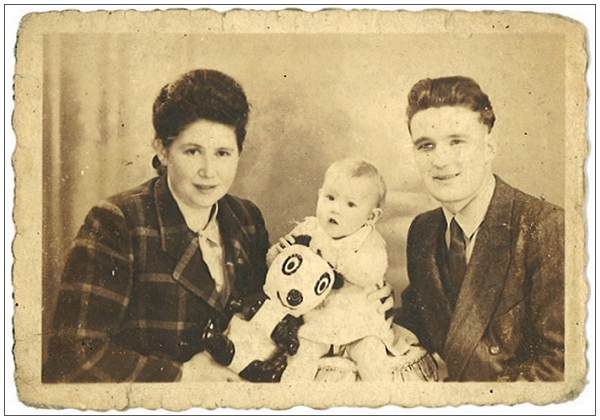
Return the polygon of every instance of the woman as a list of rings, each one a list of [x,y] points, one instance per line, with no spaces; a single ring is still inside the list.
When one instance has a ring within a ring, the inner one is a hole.
[[[140,186],[112,197],[92,208],[78,234],[67,259],[57,303],[44,378],[45,382],[196,381],[238,380],[238,376],[214,362],[203,350],[202,333],[209,321],[224,329],[242,301],[255,302],[257,296],[261,297],[266,270],[265,257],[269,244],[264,221],[260,211],[253,203],[227,194],[235,177],[245,137],[249,106],[243,89],[235,80],[215,70],[194,70],[162,89],[153,106],[154,144],[157,154],[152,162],[159,175]],[[261,381],[278,380],[285,366],[285,356],[264,363],[256,373]],[[387,285],[370,296],[382,313],[393,305],[390,298],[383,305],[378,301],[392,292]],[[283,323],[293,336],[299,326],[293,322]],[[290,335],[281,329],[283,340]]]
[[[235,177],[246,133],[249,107],[243,88],[229,76],[214,70],[194,70],[162,88],[153,106],[153,123],[156,134],[154,144],[157,154],[152,162],[160,175],[135,188],[112,197],[91,209],[78,233],[66,262],[57,304],[44,374],[45,380],[64,382],[175,381],[183,378],[193,379],[204,373],[211,379],[231,379],[234,375],[204,357],[189,360],[203,349],[201,334],[209,319],[226,326],[233,310],[231,303],[260,292],[265,276],[265,256],[269,243],[264,221],[260,211],[253,203],[227,194]]]

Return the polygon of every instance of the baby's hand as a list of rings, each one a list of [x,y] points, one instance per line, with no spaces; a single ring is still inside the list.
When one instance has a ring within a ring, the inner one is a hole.
[[[290,233],[279,239],[278,243],[277,243],[270,248],[267,253],[267,265],[271,265],[272,262],[277,256],[280,253],[286,248],[294,244],[295,240],[294,236]]]
[[[294,244],[295,243],[295,239],[293,235],[292,234],[288,234],[278,240],[280,241],[275,245],[275,249],[280,253],[281,252],[286,248]]]

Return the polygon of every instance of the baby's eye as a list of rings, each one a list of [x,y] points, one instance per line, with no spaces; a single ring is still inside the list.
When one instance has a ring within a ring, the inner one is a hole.
[[[352,208],[356,207],[356,203],[355,203],[351,201],[347,203],[348,205],[348,207]]]
[[[452,145],[456,145],[461,144],[465,142],[463,139],[457,138],[456,139],[452,139],[450,143]]]
[[[330,201],[334,201],[335,199],[333,195],[329,194],[327,194],[326,197],[326,199]]]

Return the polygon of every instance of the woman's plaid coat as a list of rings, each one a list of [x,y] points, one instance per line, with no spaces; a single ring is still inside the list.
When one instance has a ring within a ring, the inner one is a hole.
[[[173,381],[179,379],[181,364],[203,349],[199,337],[209,318],[227,323],[230,315],[220,306],[214,283],[203,260],[196,233],[189,230],[167,186],[165,175],[104,201],[90,211],[75,240],[66,262],[48,347],[48,360],[44,367],[44,382],[61,382]],[[265,257],[268,246],[268,237],[263,218],[257,207],[249,201],[227,195],[219,201],[218,223],[224,245],[225,265],[231,283],[230,298],[238,298],[260,293],[266,270]]]

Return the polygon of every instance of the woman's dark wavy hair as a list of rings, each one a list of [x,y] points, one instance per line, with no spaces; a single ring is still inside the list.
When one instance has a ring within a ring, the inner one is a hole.
[[[423,79],[416,83],[412,88],[408,96],[408,105],[407,110],[408,124],[409,132],[411,122],[414,115],[418,112],[432,107],[453,106],[463,106],[471,110],[480,114],[480,121],[488,127],[490,133],[495,121],[495,117],[492,106],[488,97],[474,80],[463,76],[453,76],[434,79]]]
[[[153,105],[153,123],[155,131],[155,137],[162,143],[163,147],[168,148],[178,135],[189,125],[198,120],[204,119],[224,124],[232,127],[235,131],[238,150],[242,151],[246,133],[246,126],[248,121],[249,105],[243,89],[239,83],[225,74],[215,70],[200,69],[187,72],[174,82],[164,86],[161,90]],[[160,162],[155,155],[153,165],[156,169],[160,169]]]

